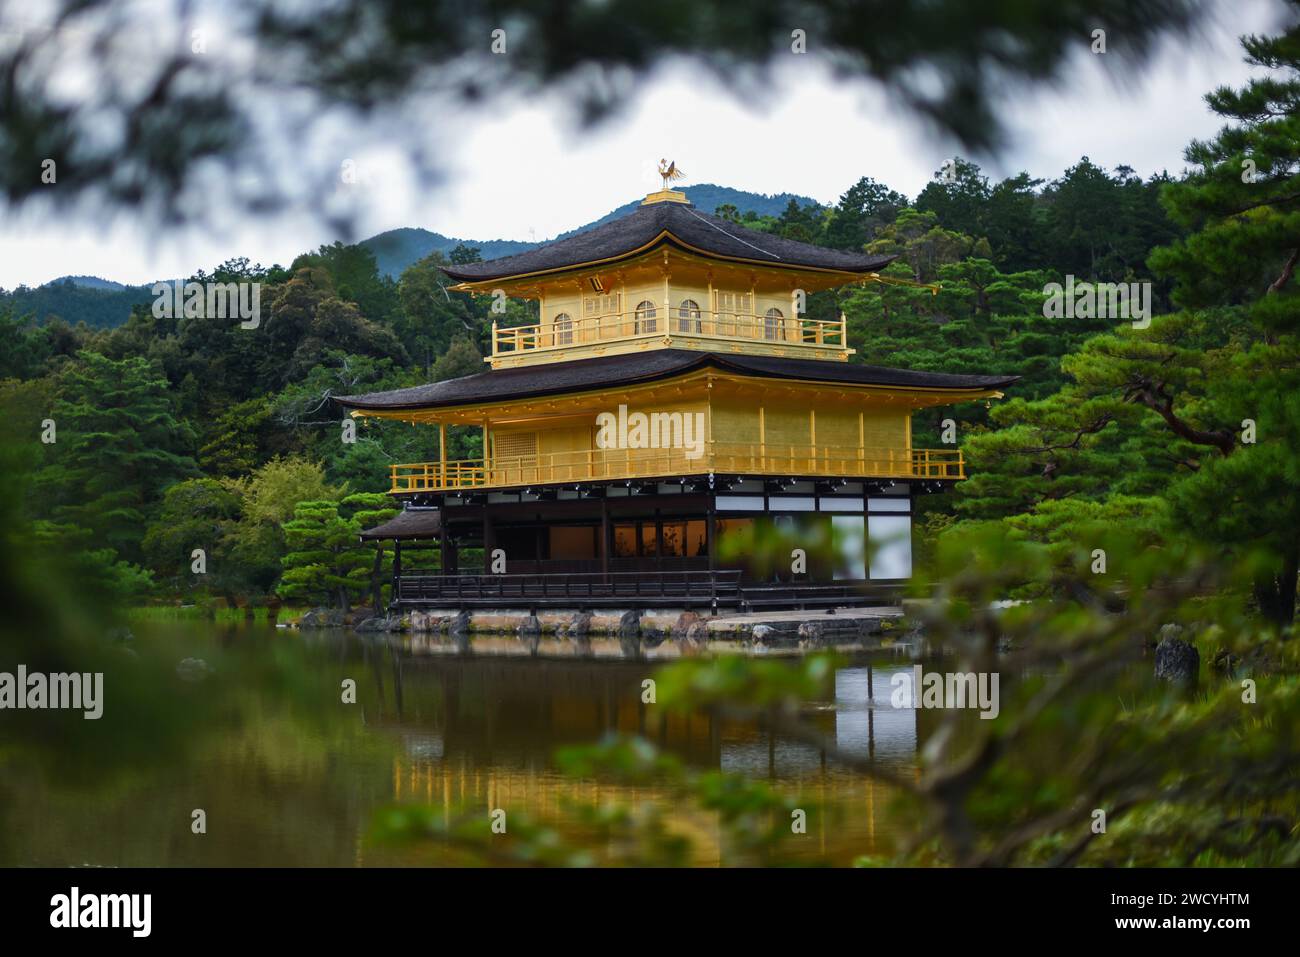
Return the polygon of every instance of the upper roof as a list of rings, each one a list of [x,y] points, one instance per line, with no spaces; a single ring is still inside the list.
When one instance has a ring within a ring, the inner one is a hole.
[[[628,353],[533,366],[498,369],[426,385],[378,393],[335,397],[342,406],[362,411],[397,411],[437,408],[588,391],[622,385],[633,385],[662,379],[708,367],[752,377],[922,389],[963,391],[999,389],[1016,381],[1018,376],[963,375],[902,370],[855,364],[743,354],[723,354],[674,348]]]
[[[741,227],[730,221],[700,211],[683,202],[653,202],[613,221],[519,254],[476,263],[442,266],[443,271],[453,279],[471,283],[552,273],[588,264],[610,264],[636,256],[665,244],[696,253],[737,262],[783,268],[807,268],[857,274],[876,272],[897,258],[829,249]]]

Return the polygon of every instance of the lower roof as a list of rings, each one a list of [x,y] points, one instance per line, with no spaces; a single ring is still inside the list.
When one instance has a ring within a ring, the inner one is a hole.
[[[1018,376],[965,375],[904,370],[845,362],[671,349],[657,350],[492,370],[468,376],[404,389],[335,398],[343,406],[360,411],[398,411],[448,407],[581,392],[652,382],[707,368],[754,378],[842,383],[851,385],[961,391],[1000,389],[1018,380]]]
[[[441,513],[434,509],[406,509],[380,525],[361,531],[360,536],[362,541],[385,540],[400,540],[426,538],[438,535],[441,529]]]

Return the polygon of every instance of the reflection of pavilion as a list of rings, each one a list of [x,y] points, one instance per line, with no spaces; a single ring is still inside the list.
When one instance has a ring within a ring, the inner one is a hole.
[[[682,715],[643,704],[641,683],[653,666],[638,662],[518,659],[507,657],[461,658],[393,655],[385,668],[371,655],[382,711],[372,722],[401,730],[409,757],[438,759],[459,753],[548,761],[555,746],[596,741],[610,732],[642,735],[694,765],[775,777],[803,773],[824,765],[824,757],[813,745],[776,738],[752,722],[725,721],[706,713]],[[890,706],[890,680],[895,674],[911,672],[908,665],[891,663],[838,669],[835,681],[835,709],[807,717],[844,751],[899,767],[912,765],[922,732],[920,711]]]
[[[641,681],[652,673],[644,663],[393,656],[382,662],[370,651],[381,707],[367,722],[401,735],[404,755],[393,762],[393,798],[441,807],[449,817],[462,807],[515,808],[534,816],[559,815],[566,799],[634,805],[667,798],[661,788],[565,778],[553,768],[552,755],[557,746],[594,743],[612,731],[642,735],[694,767],[744,773],[811,796],[814,801],[837,803],[846,814],[817,844],[822,852],[840,842],[857,853],[876,847],[879,810],[890,796],[887,789],[828,763],[817,748],[771,735],[754,723],[721,720],[707,714],[675,715],[641,702]],[[920,735],[919,712],[889,707],[889,678],[906,667],[892,664],[841,669],[836,677],[836,709],[809,717],[840,749],[874,758],[895,771],[911,768]],[[724,856],[718,848],[716,821],[684,812],[679,823],[701,851],[700,863],[716,863]],[[876,704],[870,708],[866,692],[870,681]]]

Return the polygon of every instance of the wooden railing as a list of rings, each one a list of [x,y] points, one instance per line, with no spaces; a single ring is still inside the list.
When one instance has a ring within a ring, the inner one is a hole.
[[[499,328],[494,322],[492,333],[492,356],[536,350],[565,349],[588,345],[666,336],[740,342],[762,341],[774,346],[817,349],[821,348],[846,349],[847,341],[845,317],[830,321],[807,318],[703,311],[683,317],[675,307],[667,315],[661,306],[653,313],[623,312],[591,317],[573,318],[563,322]]]
[[[732,474],[864,478],[910,478],[956,480],[965,478],[963,454],[957,449],[948,450],[706,442],[698,449],[598,449],[498,459],[489,463],[481,459],[407,464],[391,466],[392,492],[399,493],[511,487],[639,478],[664,478],[722,472]]]
[[[626,573],[530,574],[481,575],[473,574],[406,576],[399,577],[394,601],[398,604],[428,605],[443,602],[462,605],[497,605],[568,606],[576,604],[617,603],[700,606],[737,603],[741,571],[730,569],[711,570],[705,569]]]

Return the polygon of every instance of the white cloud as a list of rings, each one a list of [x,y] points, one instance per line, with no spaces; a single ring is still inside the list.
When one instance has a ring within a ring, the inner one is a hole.
[[[709,182],[765,193],[795,192],[830,204],[863,174],[913,196],[956,149],[892,103],[887,89],[835,82],[813,57],[794,57],[774,76],[766,94],[743,103],[699,70],[675,63],[652,77],[619,117],[591,131],[575,127],[564,104],[551,98],[455,113],[431,110],[426,148],[437,153],[448,174],[439,184],[425,184],[407,168],[399,151],[379,134],[358,137],[352,156],[370,175],[370,185],[359,192],[357,231],[361,237],[400,226],[418,226],[465,239],[543,239],[590,221],[655,187],[650,165],[662,155],[676,160],[689,176],[685,184]],[[1182,170],[1182,151],[1190,138],[1211,136],[1221,124],[1204,105],[1202,95],[1216,85],[1238,85],[1250,72],[1242,60],[1236,34],[1272,29],[1277,6],[1258,0],[1234,6],[1232,22],[1210,23],[1198,43],[1166,43],[1148,70],[1129,69],[1117,51],[1099,57],[1087,52],[1086,41],[1057,89],[1009,93],[1002,110],[1013,139],[997,158],[976,158],[995,178],[1025,169],[1038,177],[1053,178],[1084,154],[1105,167],[1128,164],[1142,174]],[[0,229],[0,286],[34,285],[65,274],[91,274],[136,283],[191,274],[234,256],[286,264],[297,254],[337,238],[319,219],[300,210],[264,218],[238,218],[167,233],[125,216],[105,227],[92,218],[30,210],[7,215]],[[320,164],[337,165],[336,158],[317,157]]]

